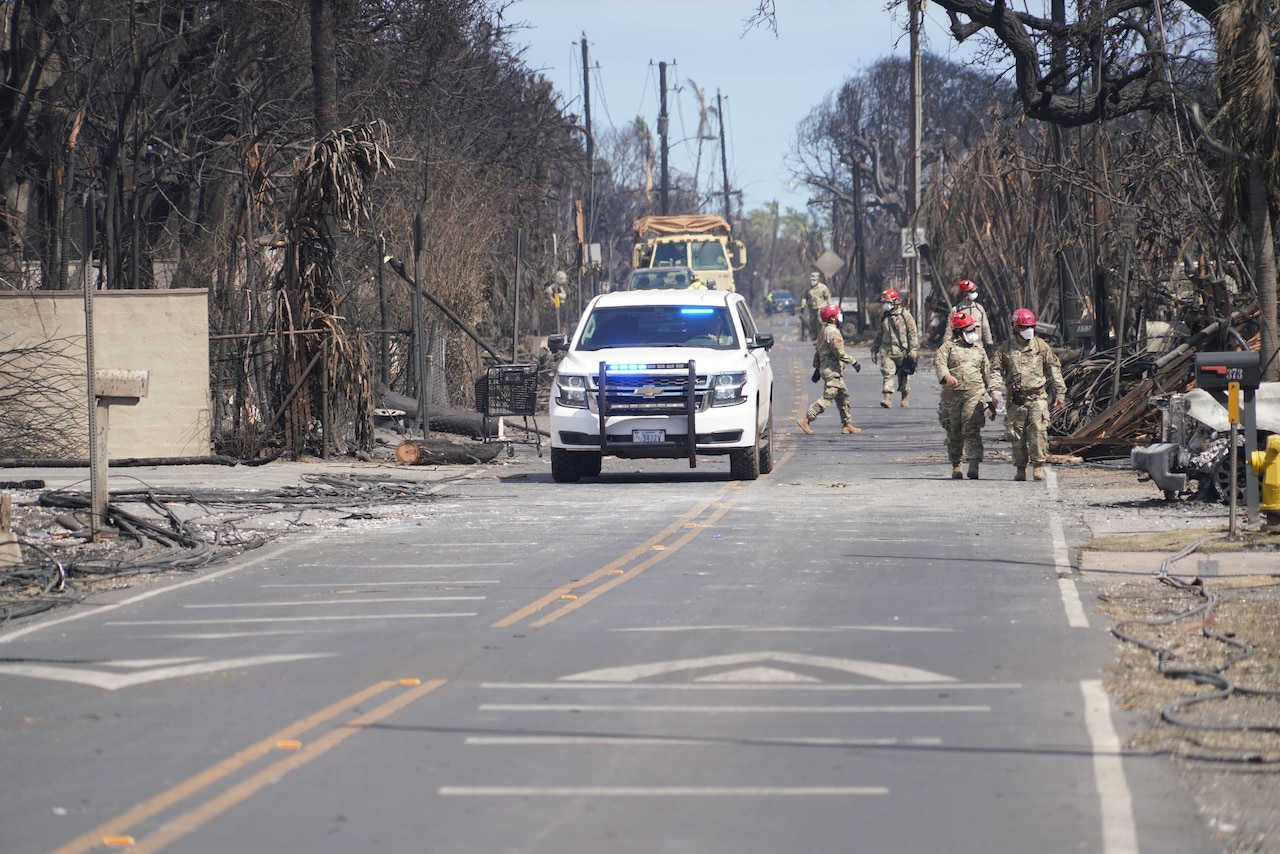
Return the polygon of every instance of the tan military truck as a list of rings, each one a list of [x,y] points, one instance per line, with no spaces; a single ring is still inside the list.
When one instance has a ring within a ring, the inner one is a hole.
[[[633,221],[635,239],[632,260],[635,270],[673,266],[690,267],[708,289],[736,291],[734,272],[743,268],[746,262],[746,251],[743,242],[731,239],[731,226],[722,216],[697,214],[668,216],[647,216]]]

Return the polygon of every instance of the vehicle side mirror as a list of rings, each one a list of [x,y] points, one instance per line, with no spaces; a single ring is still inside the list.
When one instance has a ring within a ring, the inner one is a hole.
[[[569,349],[568,336],[562,333],[548,335],[547,342],[547,346],[550,352],[565,352]]]
[[[774,336],[770,333],[758,333],[752,341],[748,345],[748,349],[771,349],[774,344]]]

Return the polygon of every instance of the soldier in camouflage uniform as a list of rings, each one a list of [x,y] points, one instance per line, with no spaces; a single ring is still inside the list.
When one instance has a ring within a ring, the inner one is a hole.
[[[823,322],[819,316],[822,308],[832,302],[830,291],[826,284],[822,282],[819,272],[811,272],[809,288],[804,299],[808,312],[808,333],[815,343],[819,342],[823,333]]]
[[[909,375],[899,371],[903,359],[915,360],[918,355],[918,336],[915,321],[911,314],[902,310],[899,294],[895,289],[887,289],[881,295],[882,309],[880,325],[871,348],[872,361],[879,363],[883,379],[881,407],[890,409],[895,386],[901,393],[901,406],[906,409],[909,404]]]
[[[856,373],[861,369],[855,358],[846,353],[839,325],[842,315],[837,305],[826,305],[821,308],[819,315],[822,323],[821,336],[816,342],[813,363],[815,368],[814,380],[821,378],[824,383],[824,395],[810,405],[805,415],[796,421],[799,426],[806,434],[813,435],[810,423],[834,401],[838,406],[842,423],[841,432],[845,434],[861,433],[861,429],[852,425],[849,394],[842,375],[845,364],[851,364]]]
[[[943,386],[939,417],[947,431],[946,445],[954,479],[979,479],[979,467],[984,451],[981,433],[987,406],[993,412],[998,405],[999,391],[998,379],[992,375],[990,362],[981,343],[981,333],[971,315],[955,312],[950,319],[952,333],[935,354],[935,373]],[[962,459],[968,462],[967,472],[962,475]]]
[[[1014,481],[1025,481],[1028,462],[1033,466],[1033,480],[1045,480],[1044,465],[1047,454],[1049,414],[1049,400],[1056,409],[1065,404],[1065,385],[1061,372],[1059,359],[1048,344],[1035,336],[1036,318],[1030,310],[1023,308],[1015,311],[1012,322],[1014,337],[1003,344],[997,353],[998,372],[1008,393],[1008,421],[1013,459],[1016,469]]]
[[[952,313],[960,313],[972,316],[981,334],[981,342],[990,359],[994,355],[994,344],[990,321],[987,311],[977,300],[978,289],[976,284],[971,280],[965,279],[958,282],[958,302],[952,309]]]

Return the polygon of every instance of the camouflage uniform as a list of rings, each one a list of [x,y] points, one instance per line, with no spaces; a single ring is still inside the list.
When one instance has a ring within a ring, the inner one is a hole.
[[[823,333],[822,329],[823,325],[819,315],[820,309],[831,302],[831,296],[829,288],[819,280],[812,284],[806,294],[805,300],[808,311],[808,327],[810,335],[817,344],[821,340]]]
[[[1038,337],[1028,341],[1018,338],[1002,344],[997,354],[998,370],[1008,394],[1007,414],[1013,461],[1018,470],[1024,473],[1029,461],[1035,467],[1043,466],[1047,456],[1049,409],[1050,402],[1062,398],[1065,393],[1065,385],[1060,368],[1060,360],[1047,343]]]
[[[879,328],[871,347],[872,358],[879,357],[882,380],[882,393],[886,396],[892,395],[895,390],[900,390],[904,400],[909,396],[909,376],[905,375],[901,377],[900,389],[896,389],[899,365],[903,358],[908,355],[914,356],[918,351],[918,335],[915,321],[911,314],[898,307],[891,312],[882,313]]]
[[[998,379],[992,375],[990,362],[983,347],[978,344],[969,345],[957,336],[948,338],[935,354],[935,371],[939,382],[943,383],[940,419],[947,432],[946,448],[951,465],[958,466],[964,458],[973,468],[982,460],[984,451],[981,432],[985,418],[984,397],[990,394],[993,398],[999,395]],[[956,389],[944,385],[947,375],[960,380]]]
[[[842,374],[845,364],[856,364],[856,360],[846,352],[842,336],[835,322],[821,325],[821,336],[816,343],[813,363],[824,382],[823,396],[809,406],[805,417],[808,422],[814,420],[834,401],[839,409],[842,425],[851,426],[850,398]]]

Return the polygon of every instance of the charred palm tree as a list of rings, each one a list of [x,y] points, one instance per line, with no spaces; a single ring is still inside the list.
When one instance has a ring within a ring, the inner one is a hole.
[[[1276,218],[1280,211],[1276,193],[1280,183],[1280,93],[1277,89],[1276,48],[1271,33],[1278,20],[1272,4],[1260,0],[1236,0],[1220,6],[1215,22],[1218,51],[1218,85],[1219,111],[1208,125],[1208,135],[1222,156],[1223,222],[1224,231],[1238,221],[1248,226],[1254,250],[1254,277],[1260,311],[1261,345],[1264,381],[1280,381],[1280,366],[1277,362],[1277,282],[1274,240]]]
[[[316,391],[326,391],[350,403],[355,413],[356,448],[368,451],[372,444],[373,396],[366,350],[342,314],[343,297],[335,281],[336,228],[354,230],[369,212],[369,186],[380,171],[394,167],[379,140],[385,138],[385,129],[378,121],[325,134],[296,164],[296,180],[286,237],[286,257],[277,283],[280,290],[278,322],[282,375],[282,423],[285,452],[295,458],[304,454],[310,427],[315,420]],[[321,358],[326,358],[325,371],[315,370]],[[320,389],[321,376],[329,383],[328,389]]]

